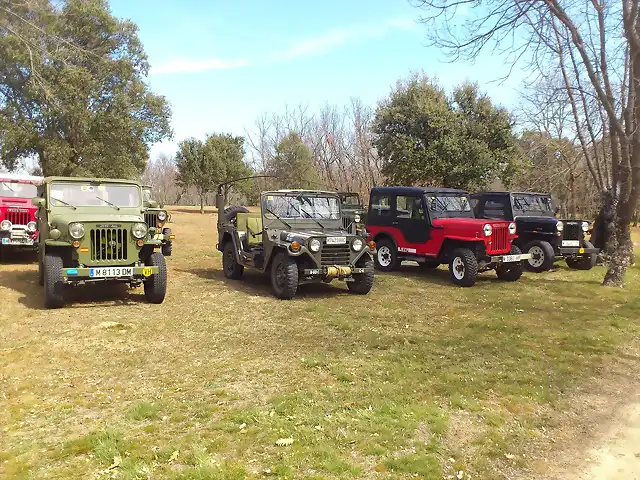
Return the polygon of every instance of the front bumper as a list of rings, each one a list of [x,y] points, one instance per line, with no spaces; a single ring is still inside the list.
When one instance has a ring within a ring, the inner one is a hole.
[[[99,267],[67,268],[62,269],[63,280],[66,282],[71,282],[85,280],[118,280],[145,279],[155,274],[159,273],[159,266],[101,266]],[[108,275],[103,275],[104,270],[110,270]],[[92,277],[92,271],[94,271],[94,275]]]
[[[366,269],[365,268],[345,266],[326,266],[321,268],[311,269],[304,269],[302,273],[305,276],[333,276],[336,278],[343,278],[351,276],[353,274],[358,274],[365,273]],[[337,275],[332,275],[333,272],[332,269],[337,269]]]
[[[36,246],[37,242],[28,234],[20,232],[7,232],[0,237],[0,245],[5,246],[20,246],[29,247]]]
[[[594,254],[598,254],[601,250],[597,248],[571,247],[561,247],[557,249],[562,256],[569,255],[577,255]]]
[[[521,261],[531,259],[532,255],[528,253],[523,253],[515,255],[495,255],[490,257],[492,264],[500,264],[517,263]]]

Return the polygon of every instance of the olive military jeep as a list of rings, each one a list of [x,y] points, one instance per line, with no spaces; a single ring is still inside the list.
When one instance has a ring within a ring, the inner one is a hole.
[[[589,229],[589,222],[581,220],[560,220],[555,217],[556,210],[549,194],[525,192],[481,192],[471,196],[476,216],[491,219],[513,221],[517,224],[518,236],[515,243],[522,251],[532,255],[524,264],[528,270],[539,273],[550,270],[557,259],[565,258],[568,266],[573,269],[588,270],[594,267],[599,250],[584,238]]]
[[[164,208],[164,206],[152,199],[152,187],[147,185],[142,185],[143,199],[143,204],[145,209],[144,218],[147,226],[156,228],[156,232],[155,239],[161,241],[162,246],[160,251],[166,256],[171,256],[172,252],[172,246],[175,236],[170,228],[164,226],[171,221],[171,216]]]
[[[224,200],[220,186],[218,190],[217,202],[219,214],[218,223],[219,242],[216,248],[223,253],[223,264],[224,274],[227,278],[238,279],[242,276],[244,268],[252,268],[270,275],[272,287],[276,296],[281,299],[290,299],[294,297],[300,284],[320,282],[330,283],[334,279],[346,281],[349,291],[359,294],[366,294],[372,289],[374,278],[374,266],[371,254],[375,249],[375,244],[366,242],[365,237],[349,234],[342,226],[339,196],[332,192],[300,190],[284,190],[261,193],[259,213],[250,213],[245,207],[235,206],[224,209]]]
[[[44,286],[44,299],[46,308],[59,308],[65,304],[65,287],[103,281],[128,283],[132,288],[144,284],[145,299],[152,303],[162,303],[166,293],[167,272],[164,256],[154,249],[161,247],[161,241],[154,238],[157,230],[145,224],[141,186],[137,183],[126,180],[47,177],[38,189],[38,196],[32,199],[32,203],[38,207],[38,222],[40,241],[38,250],[39,262],[39,283]]]
[[[352,234],[366,236],[366,232],[364,229],[364,225],[365,209],[359,196],[357,193],[349,192],[338,192],[338,196],[340,197],[341,204],[343,228]]]

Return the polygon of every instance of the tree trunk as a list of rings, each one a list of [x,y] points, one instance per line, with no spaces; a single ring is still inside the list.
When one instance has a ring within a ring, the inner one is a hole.
[[[612,255],[603,283],[604,286],[624,287],[624,276],[628,268],[632,262],[633,248],[630,233],[630,219],[628,214],[619,215],[615,223],[617,228],[617,246]]]
[[[203,214],[204,214],[204,195],[201,194],[200,197],[200,213]]]

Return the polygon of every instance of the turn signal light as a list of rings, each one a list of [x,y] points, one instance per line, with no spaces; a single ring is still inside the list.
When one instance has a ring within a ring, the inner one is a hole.
[[[370,241],[368,244],[369,248],[373,250],[376,248],[376,243],[374,241]]]
[[[175,239],[175,234],[170,234],[170,239],[173,239],[171,240]]]
[[[76,241],[73,242],[72,245],[74,248],[78,248],[80,246],[80,242],[76,240]]]
[[[83,253],[87,253],[89,250],[89,248],[87,247],[82,247],[81,249],[80,247],[80,252]]]
[[[144,245],[144,241],[143,240],[139,240],[136,242],[137,246],[142,247]]]
[[[295,252],[299,251],[301,247],[299,243],[297,241],[293,241],[290,246],[290,250],[294,252]]]

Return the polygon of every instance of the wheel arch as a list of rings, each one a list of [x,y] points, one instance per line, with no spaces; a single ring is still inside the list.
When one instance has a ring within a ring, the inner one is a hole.
[[[386,232],[380,232],[377,234],[373,237],[373,241],[377,244],[382,240],[389,240],[397,251],[398,246],[394,236]]]
[[[486,248],[483,239],[473,240],[466,240],[445,238],[442,243],[436,259],[442,263],[447,263],[451,260],[450,253],[457,249],[464,248],[471,250],[478,258],[478,254],[486,250]]]

